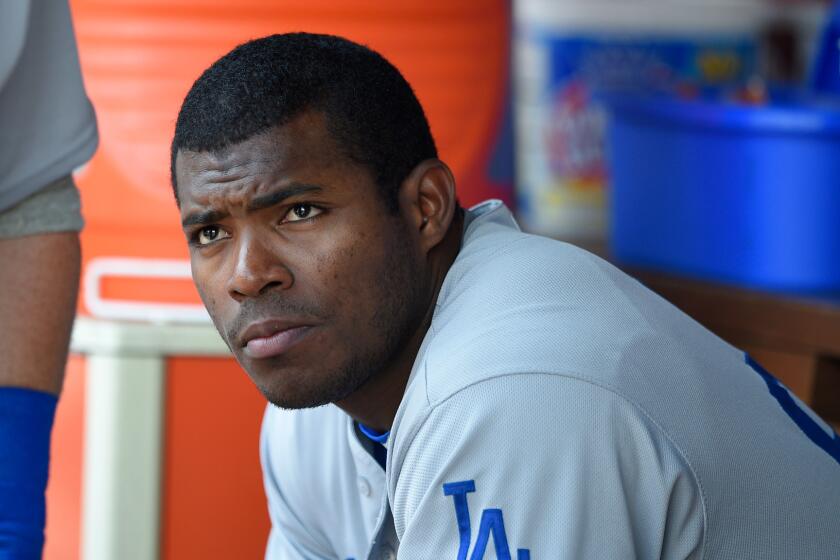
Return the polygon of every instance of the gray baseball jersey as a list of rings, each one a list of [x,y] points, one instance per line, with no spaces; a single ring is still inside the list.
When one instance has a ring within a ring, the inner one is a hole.
[[[0,2],[0,211],[15,205],[33,193],[71,172],[90,158],[95,150],[98,139],[94,111],[84,91],[67,0],[14,0]]]
[[[390,433],[385,471],[374,461],[352,420],[335,406],[299,411],[266,410],[260,450],[272,524],[266,555],[268,560],[397,558],[404,559],[668,559],[763,560],[840,558],[840,441],[834,432],[757,364],[610,264],[574,246],[520,232],[507,208],[491,200],[469,211],[461,250],[442,286],[431,326],[423,342]]]

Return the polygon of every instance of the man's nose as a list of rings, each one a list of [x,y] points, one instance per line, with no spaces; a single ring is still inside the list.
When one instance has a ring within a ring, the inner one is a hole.
[[[233,299],[240,301],[245,298],[258,296],[266,291],[274,288],[279,289],[287,289],[291,287],[294,281],[293,275],[275,247],[265,241],[252,237],[241,239],[234,269],[228,281],[228,292]]]

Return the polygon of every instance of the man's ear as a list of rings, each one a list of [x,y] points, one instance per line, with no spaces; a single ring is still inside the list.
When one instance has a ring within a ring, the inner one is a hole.
[[[446,235],[454,218],[457,206],[454,176],[446,164],[437,159],[427,159],[418,164],[401,184],[399,198],[401,211],[407,220],[409,227],[419,235],[422,251],[427,253],[441,242]]]

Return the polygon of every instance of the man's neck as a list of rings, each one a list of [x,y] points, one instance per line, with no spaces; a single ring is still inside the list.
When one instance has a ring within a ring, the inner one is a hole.
[[[358,390],[335,404],[358,422],[379,432],[389,431],[404,394],[411,371],[424,338],[430,326],[442,284],[460,249],[464,226],[464,212],[459,210],[442,242],[429,253],[430,276],[432,280],[424,308],[424,315],[421,321],[396,359],[384,370],[374,375]]]

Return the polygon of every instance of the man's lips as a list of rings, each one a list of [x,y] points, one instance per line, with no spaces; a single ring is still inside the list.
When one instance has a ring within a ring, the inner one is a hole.
[[[262,359],[277,356],[284,353],[312,330],[312,325],[304,324],[297,322],[270,320],[250,325],[243,333],[240,339],[243,343],[242,347],[245,355],[254,359]]]

